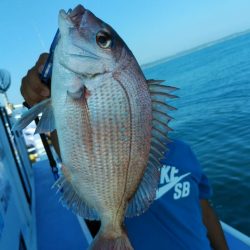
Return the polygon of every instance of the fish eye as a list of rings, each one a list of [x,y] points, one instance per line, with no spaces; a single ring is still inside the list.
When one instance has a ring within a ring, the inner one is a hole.
[[[96,36],[96,41],[99,47],[104,48],[102,49],[107,49],[111,48],[113,44],[113,40],[111,35],[107,32],[103,31],[99,31]]]

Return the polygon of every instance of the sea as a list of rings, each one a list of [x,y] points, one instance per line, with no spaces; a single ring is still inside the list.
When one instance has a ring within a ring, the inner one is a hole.
[[[148,79],[155,79],[166,80],[169,85],[179,88],[175,93],[180,98],[169,100],[169,103],[178,109],[169,113],[175,118],[169,125],[175,130],[170,133],[170,137],[182,140],[189,144],[195,153],[203,169],[204,173],[208,176],[213,192],[211,203],[220,220],[250,236],[250,30],[206,45],[175,56],[142,66],[144,73]]]

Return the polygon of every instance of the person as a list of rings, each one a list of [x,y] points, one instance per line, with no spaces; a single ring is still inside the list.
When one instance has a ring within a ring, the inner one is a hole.
[[[190,147],[180,140],[173,140],[168,145],[169,149],[162,160],[162,164],[160,180],[155,200],[148,210],[143,214],[137,217],[125,220],[126,229],[132,244],[135,249],[151,250],[152,249],[163,250],[167,249],[174,250],[205,250],[209,249],[222,250],[229,250],[222,229],[217,217],[209,203],[211,195],[211,189],[207,178],[203,173],[200,165]],[[40,81],[39,75],[47,58],[48,54],[43,53],[39,58],[35,66],[28,71],[26,76],[22,80],[21,89],[21,93],[27,103],[32,106],[50,96],[50,89]],[[86,222],[94,236],[99,229],[99,222]],[[56,131],[51,134],[53,144],[57,152],[60,154],[56,133]]]
[[[203,250],[212,249],[228,249],[220,224],[208,201],[211,196],[211,189],[207,178],[203,173],[200,165],[190,147],[185,143],[179,140],[173,140],[168,145],[168,150],[165,154],[162,160],[162,165],[160,179],[155,201],[145,214],[130,220],[126,220],[126,226],[130,240],[135,249],[141,249],[136,247],[143,243],[145,250],[154,249],[153,246],[157,241],[157,250],[169,249],[173,250],[190,249],[194,250],[199,249]],[[139,233],[145,237],[139,238],[136,232],[141,232]]]

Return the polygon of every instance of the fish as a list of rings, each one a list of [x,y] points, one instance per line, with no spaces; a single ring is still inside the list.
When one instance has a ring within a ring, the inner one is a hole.
[[[126,44],[111,26],[107,24],[81,5],[77,5],[69,15],[63,9],[59,13],[59,23],[60,39],[54,51],[51,91],[51,97],[39,103],[26,112],[14,126],[13,131],[21,130],[42,112],[42,116],[36,130],[37,134],[57,130],[62,162],[62,175],[55,184],[62,193],[62,202],[75,213],[86,219],[93,220],[101,220],[101,226],[99,231],[90,246],[91,250],[102,249],[114,249],[129,250],[133,249],[124,226],[124,218],[137,216],[145,212],[154,200],[159,179],[161,165],[160,161],[167,149],[168,133],[171,129],[168,124],[171,119],[167,111],[176,109],[167,103],[166,99],[177,97],[170,93],[177,89],[168,85],[162,80],[147,80],[133,54]]]

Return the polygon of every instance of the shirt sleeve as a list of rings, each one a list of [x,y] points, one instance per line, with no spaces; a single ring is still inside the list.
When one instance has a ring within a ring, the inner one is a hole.
[[[161,161],[162,164],[175,166],[176,165],[182,167],[182,168],[187,170],[192,173],[195,178],[197,182],[199,199],[207,199],[211,198],[212,194],[212,190],[209,183],[208,179],[204,173],[202,172],[202,168],[195,154],[192,149],[189,145],[182,141],[176,140],[172,141],[174,142],[168,145],[169,151],[166,152],[165,156]]]
[[[200,179],[198,183],[199,191],[199,199],[207,199],[211,198],[212,194],[212,190],[207,177],[202,171],[201,165],[200,164],[190,146],[188,146],[189,150],[189,152],[190,158],[192,163],[196,170],[197,169],[200,173]]]
[[[212,190],[210,185],[208,179],[204,173],[202,173],[201,178],[199,184],[199,198],[202,199],[207,199],[211,198],[212,194]]]

